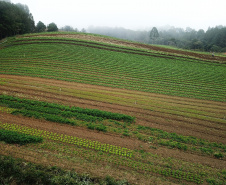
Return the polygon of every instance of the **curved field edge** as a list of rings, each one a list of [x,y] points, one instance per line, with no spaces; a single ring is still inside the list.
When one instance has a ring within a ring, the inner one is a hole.
[[[46,43],[41,41],[40,43],[34,43],[29,45],[13,46],[3,49],[2,66],[1,74],[9,74],[26,75],[65,80],[105,86],[124,88],[150,92],[156,92],[164,94],[169,94],[177,96],[193,97],[203,99],[208,99],[220,101],[225,101],[225,97],[224,68],[224,64],[218,64],[192,63],[181,60],[174,61],[174,59],[158,58],[151,56],[142,56],[138,54],[128,53],[118,53],[115,51],[108,51],[86,46],[71,46],[66,43]],[[184,74],[187,69],[191,70],[188,74]],[[54,55],[57,50],[63,50]],[[21,57],[21,48],[24,53]],[[48,53],[45,52],[48,47]],[[58,68],[60,64],[61,69]],[[215,71],[212,71],[213,67]]]
[[[56,37],[54,36],[60,37],[76,39],[80,39],[94,41],[98,41],[98,42],[114,44],[121,46],[129,47],[155,51],[158,52],[169,53],[184,56],[188,56],[196,58],[210,59],[212,61],[216,60],[222,61],[226,61],[226,57],[222,56],[217,57],[213,58],[210,54],[206,53],[202,53],[184,50],[171,48],[166,48],[159,46],[144,44],[137,42],[126,40],[116,38],[97,34],[88,33],[84,33],[64,32],[57,32],[47,33],[43,32],[45,33],[33,34],[26,34],[23,36],[28,37],[38,36]]]
[[[95,43],[101,43],[109,46],[124,47],[122,48],[133,49],[154,53],[162,54],[166,56],[172,56],[176,57],[189,58],[197,60],[197,59],[209,62],[224,63],[226,63],[223,61],[226,61],[226,57],[221,56],[213,58],[210,54],[206,53],[200,53],[184,50],[173,49],[169,49],[164,47],[145,44],[140,43],[111,37],[95,34],[86,33],[54,32],[49,32],[47,33],[43,32],[45,33],[26,34],[4,40],[0,46],[0,48],[10,44],[12,40],[13,41],[23,39],[39,39],[43,38],[47,39],[61,39],[74,40],[87,41]]]

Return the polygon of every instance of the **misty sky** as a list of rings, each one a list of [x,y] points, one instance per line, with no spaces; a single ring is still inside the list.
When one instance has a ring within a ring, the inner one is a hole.
[[[56,23],[59,28],[68,25],[78,29],[87,28],[90,26],[99,26],[122,27],[134,30],[168,25],[185,28],[190,27],[197,30],[202,29],[206,30],[209,26],[214,27],[218,25],[226,26],[226,0],[147,0],[63,0],[59,1],[55,0],[11,0],[12,3],[20,3],[28,5],[30,11],[33,15],[36,25],[38,21],[42,21],[46,25],[52,22]]]

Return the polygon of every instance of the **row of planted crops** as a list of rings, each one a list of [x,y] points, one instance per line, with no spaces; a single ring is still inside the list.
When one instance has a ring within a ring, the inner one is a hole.
[[[147,153],[142,150],[132,150],[127,148],[82,138],[50,131],[20,125],[5,123],[0,123],[1,131],[1,140],[10,143],[15,143],[24,144],[32,142],[45,142],[37,145],[40,150],[48,149],[56,150],[65,154],[65,158],[68,154],[73,160],[74,155],[85,159],[94,162],[100,161],[102,163],[106,163],[118,167],[122,166],[141,172],[158,174],[167,177],[171,177],[178,180],[192,182],[200,184],[206,179],[208,182],[208,173],[195,169],[184,169],[180,167],[173,167],[168,164],[163,164],[165,160],[158,156]],[[107,119],[122,127],[127,127],[128,135],[132,133],[145,136],[145,141],[149,141],[151,143],[150,147],[159,146],[165,146],[173,148],[177,148],[186,151],[205,150],[208,155],[216,154],[216,158],[223,158],[226,148],[226,146],[220,143],[215,143],[192,137],[179,135],[174,133],[169,133],[158,129],[147,127],[134,125],[135,118],[127,115],[102,111],[94,109],[85,109],[77,107],[61,105],[54,103],[50,103],[4,95],[0,95],[0,111],[6,113],[25,116],[73,125],[76,126],[76,122],[80,120],[92,124],[97,125]],[[69,149],[60,149],[60,142],[72,146],[76,146]],[[17,138],[10,142],[5,138]],[[129,131],[132,128],[137,128],[137,130],[132,132]],[[13,137],[4,137],[8,135]],[[217,154],[213,152],[218,151]],[[56,145],[58,147],[52,147]]]
[[[3,112],[16,115],[22,115],[28,117],[32,117],[38,119],[44,119],[49,121],[67,124],[75,126],[85,126],[89,129],[101,131],[106,132],[112,132],[120,133],[124,136],[134,137],[140,140],[147,141],[151,143],[156,146],[160,145],[172,148],[176,148],[185,151],[190,151],[194,152],[198,154],[203,154],[211,156],[218,158],[224,158],[226,151],[226,145],[221,143],[211,142],[191,136],[187,136],[179,135],[175,133],[171,133],[158,129],[140,125],[136,126],[134,124],[130,125],[135,121],[134,117],[122,114],[103,111],[95,109],[86,109],[78,107],[68,106],[52,103],[38,101],[10,96],[4,95],[0,95],[0,112]]]
[[[218,64],[177,57],[165,58],[162,55],[140,50],[134,51],[130,51],[129,49],[119,48],[114,49],[107,45],[103,46],[96,43],[92,43],[73,41],[69,40],[65,41],[50,39],[41,40],[29,38],[31,40],[18,40],[9,47],[3,49],[4,54],[0,56],[2,63],[2,68],[1,73],[19,74],[59,79],[78,82],[124,88],[153,92],[176,95],[223,101],[225,100],[225,96],[224,92],[226,89],[224,80],[225,76],[224,72],[225,68],[224,64]]]
[[[56,133],[47,131],[24,126],[21,126],[14,124],[3,123],[5,124],[0,124],[0,127],[5,130],[0,130],[0,137],[2,133],[8,134],[10,136],[16,133],[23,133],[22,137],[30,137],[35,136],[37,139],[32,142],[40,142],[44,139],[52,140],[52,141],[65,143],[78,146],[79,147],[86,148],[91,150],[105,152],[114,155],[121,156],[118,158],[108,156],[107,159],[98,157],[92,153],[88,154],[82,149],[80,149],[84,152],[75,152],[71,151],[71,153],[81,155],[81,156],[90,160],[99,158],[97,160],[110,162],[118,166],[126,166],[138,171],[143,171],[151,173],[156,173],[168,177],[172,177],[181,180],[189,181],[190,182],[194,182],[201,185],[206,174],[204,173],[197,174],[194,172],[189,172],[178,170],[173,170],[169,168],[158,166],[151,164],[147,164],[135,156],[133,155],[134,151],[129,149],[107,144],[104,144],[97,141],[93,141],[86,139]],[[2,139],[2,140],[7,142],[7,140]],[[21,144],[26,144],[25,142]],[[11,131],[11,133],[8,132]],[[46,143],[45,148],[47,144]]]

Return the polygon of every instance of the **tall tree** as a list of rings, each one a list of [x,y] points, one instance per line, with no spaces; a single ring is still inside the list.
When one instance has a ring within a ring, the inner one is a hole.
[[[49,32],[53,32],[58,31],[58,28],[56,24],[54,23],[50,23],[47,27],[47,31]]]
[[[8,36],[12,36],[18,34],[30,33],[34,31],[35,25],[34,27],[34,22],[32,14],[29,12],[29,8],[25,5],[19,4],[15,5],[8,2],[2,1],[0,1],[0,39]]]
[[[37,24],[36,28],[36,32],[44,32],[46,30],[46,26],[43,22],[39,21]]]
[[[159,36],[159,35],[158,31],[156,27],[153,27],[150,33],[150,37],[152,45],[153,44],[155,44],[156,40]]]
[[[156,27],[153,27],[150,33],[150,38],[153,39],[154,37],[154,39],[159,37],[159,35],[158,31]]]
[[[69,31],[67,32],[72,31],[70,32],[74,31],[73,27],[72,27],[68,25],[65,26],[61,29],[64,31]]]

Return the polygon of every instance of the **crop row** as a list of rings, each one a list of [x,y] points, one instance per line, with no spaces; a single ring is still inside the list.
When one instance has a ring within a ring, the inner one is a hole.
[[[100,142],[76,137],[62,134],[58,134],[56,133],[38,129],[36,129],[24,126],[20,126],[15,124],[3,123],[5,124],[1,124],[1,127],[7,130],[10,130],[26,134],[29,134],[35,136],[42,137],[46,139],[50,139],[52,140],[75,145],[91,149],[108,153],[112,154],[131,158],[133,153],[132,150],[113,145],[108,144],[104,144]]]
[[[16,110],[16,109],[5,107],[1,107],[0,105],[0,112],[7,113],[11,113]]]
[[[180,75],[175,76],[174,74],[173,74],[174,68],[167,68],[167,66],[159,68],[159,64],[156,65],[158,66],[152,66],[154,65],[147,64],[146,68],[143,67],[144,64],[140,63],[133,67],[132,68],[131,61],[130,63],[125,61],[125,64],[129,63],[128,64],[127,66],[131,66],[126,68],[122,65],[115,61],[113,63],[109,61],[102,61],[100,56],[100,58],[98,59],[94,59],[99,61],[94,63],[92,63],[94,62],[85,58],[81,59],[78,60],[80,61],[76,61],[76,66],[71,64],[75,63],[74,59],[79,57],[79,54],[78,54],[74,56],[76,57],[71,59],[64,56],[64,58],[60,58],[60,60],[63,60],[62,63],[59,62],[59,58],[54,55],[52,59],[55,61],[51,62],[50,61],[51,56],[47,55],[49,56],[49,59],[45,58],[45,63],[44,65],[42,61],[36,61],[41,58],[37,55],[37,59],[32,57],[34,61],[33,60],[32,65],[45,67],[46,68],[50,67],[50,68],[54,67],[58,68],[59,64],[61,66],[61,70],[63,69],[67,70],[72,69],[82,70],[83,72],[87,72],[95,74],[95,72],[102,73],[106,74],[104,75],[111,74],[111,77],[118,76],[119,74],[127,78],[124,74],[129,72],[130,76],[128,77],[133,78],[137,78],[140,80],[142,79],[146,79],[150,76],[153,79],[155,79],[162,82],[169,82],[169,81],[166,77],[172,76],[172,74],[176,77],[173,78],[171,77],[170,82],[176,82],[180,84],[184,84],[184,79],[188,74],[185,73]],[[208,77],[206,78],[200,74],[192,74],[192,76],[189,72],[189,79],[186,79],[186,83],[190,83],[194,85],[193,81],[199,79],[198,84],[199,82],[198,86],[202,86],[202,80],[205,84],[209,79],[209,82],[214,82],[214,75],[210,80]],[[21,59],[20,65],[23,65],[23,60],[26,64],[26,59],[25,59]],[[137,69],[140,69],[139,73],[139,77],[137,74]],[[104,71],[101,70],[103,65],[105,66]],[[215,89],[217,84],[214,84]],[[84,69],[84,65],[85,63],[86,67]],[[148,70],[150,73],[146,74]],[[212,84],[208,84],[209,87]],[[121,68],[117,67],[120,65]],[[204,82],[203,78],[205,78]],[[111,73],[114,72],[116,73]]]
[[[150,131],[149,134],[157,137],[158,138],[169,139],[175,141],[177,141],[183,143],[195,145],[200,146],[207,146],[214,147],[226,150],[226,145],[222,144],[223,143],[209,142],[203,139],[199,139],[193,136],[185,136],[174,133],[170,133],[162,130],[160,129],[143,126],[140,125],[136,127],[138,128],[136,129],[141,130],[146,130]]]
[[[43,138],[42,137],[38,137],[22,133],[17,133],[19,132],[9,130],[1,129],[0,130],[0,141],[3,141],[10,144],[18,144],[22,145],[30,143],[38,143],[43,141]]]
[[[3,95],[0,95],[0,103],[8,106],[11,108],[21,109],[23,110],[14,111],[14,113],[20,113],[25,114],[24,110],[32,112],[30,114],[33,112],[42,113],[42,115],[37,115],[37,117],[47,114],[52,114],[59,117],[62,117],[63,119],[68,118],[74,118],[85,121],[89,122],[93,122],[102,121],[105,119],[110,119],[129,122],[134,122],[135,118],[131,116],[126,115],[117,113],[113,113],[105,111],[103,111],[95,109],[86,109],[78,107],[71,107],[57,104],[32,100],[27,99],[23,99],[15,97]]]
[[[66,45],[62,47],[58,44],[53,45],[49,44],[35,44],[31,46],[33,49],[27,46],[14,47],[6,49],[10,51],[16,49],[13,53],[18,53],[25,52],[26,56],[18,58],[15,54],[14,65],[13,69],[11,62],[5,61],[9,58],[14,58],[11,51],[9,56],[2,60],[5,71],[17,74],[18,73],[26,73],[26,74],[73,81],[103,85],[108,86],[121,87],[151,92],[160,92],[166,94],[171,94],[203,98],[208,99],[214,99],[221,100],[225,97],[224,93],[225,86],[223,70],[221,65],[215,66],[211,64],[193,63],[182,61],[173,61],[172,59],[154,58],[148,56],[132,55],[121,53],[116,53],[112,51],[103,51],[98,49],[79,46],[70,47]],[[15,66],[15,60],[20,62]],[[44,60],[47,66],[42,66]],[[48,46],[52,46],[48,49],[44,49]],[[214,72],[212,69],[214,66]]]
[[[177,60],[177,59],[182,60],[191,61],[192,59],[194,63],[196,59],[193,58],[193,59],[180,56],[170,55],[163,54],[149,51],[148,52],[143,50],[135,49],[128,48],[110,45],[97,43],[98,42],[92,42],[77,40],[68,40],[56,38],[55,39],[49,38],[51,39],[43,38],[39,38],[41,37],[33,39],[27,38],[26,40],[25,38],[19,39],[12,43],[14,47],[15,45],[19,45],[30,44],[28,45],[37,44],[49,44],[51,43],[58,44],[75,45],[80,46],[89,47],[97,49],[106,50],[110,51],[126,53],[133,54],[148,56],[157,57],[167,58]]]
[[[197,86],[206,90],[206,83],[208,82],[208,88],[217,88],[219,92],[224,91],[224,87],[222,90],[222,84],[215,84],[211,85],[214,81],[214,77],[208,81],[208,77],[202,84],[202,79],[205,76],[200,76],[189,74],[196,77],[194,79],[184,80],[184,76],[187,74],[182,74],[175,77],[171,77],[170,82],[167,76],[170,77],[172,72],[164,68],[159,71],[155,71],[155,69],[148,69],[149,73],[147,75],[147,68],[142,74],[142,69],[139,75],[137,75],[137,69],[126,71],[128,70],[124,69],[120,72],[116,65],[115,67],[111,65],[108,70],[108,63],[102,63],[105,67],[104,71],[99,69],[101,68],[97,66],[91,62],[84,67],[84,63],[80,63],[82,62],[81,60],[79,65],[76,61],[76,66],[71,64],[69,60],[65,63],[66,62],[57,62],[55,61],[51,62],[46,60],[44,65],[42,61],[40,62],[36,61],[32,62],[32,66],[31,65],[27,65],[27,70],[35,67],[34,71],[38,72],[38,68],[43,69],[47,72],[47,71],[58,74],[66,70],[70,74],[64,74],[71,78],[75,78],[74,75],[77,71],[78,74],[75,76],[87,75],[91,77],[93,75],[97,77],[97,74],[104,77],[105,81],[109,79],[117,78],[122,75],[121,80],[125,81],[126,80],[129,85],[130,82],[134,82],[142,80],[142,85],[145,85],[147,83],[151,83],[151,86],[156,85],[162,87],[174,86],[176,87],[179,85],[183,86],[185,89],[184,85],[193,87],[194,89]],[[26,61],[22,62],[17,62],[17,67],[26,65]],[[10,64],[6,64],[2,66],[7,70],[7,66],[11,68]],[[198,85],[194,84],[194,81],[199,77]],[[59,64],[62,68],[56,70],[53,68],[58,68]],[[132,76],[125,76],[124,73],[128,73]],[[148,78],[152,78],[151,82],[146,79]],[[140,68],[138,64],[136,68]],[[80,70],[83,73],[79,73]],[[212,93],[216,94],[218,93],[213,92]],[[168,71],[167,73],[164,69]],[[176,82],[177,86],[175,86]]]
[[[135,48],[131,48],[123,46],[119,46],[105,43],[101,43],[92,41],[87,41],[76,39],[77,40],[68,38],[67,39],[58,37],[49,37],[45,36],[43,37],[28,37],[18,38],[13,42],[10,43],[14,45],[18,44],[17,43],[21,44],[38,43],[46,43],[48,40],[48,43],[61,43],[69,45],[71,44],[74,45],[79,45],[87,47],[93,47],[99,49],[103,49],[110,50],[118,52],[122,52],[135,54],[139,54],[149,56],[153,56],[167,58],[175,59],[184,60],[191,62],[196,62],[198,61],[199,63],[203,61],[206,62],[213,62],[207,60],[192,58],[192,57],[169,54],[164,53],[150,50],[147,51],[147,50]]]
[[[207,87],[203,86],[203,87],[198,85],[196,86],[192,84],[191,85],[187,84],[181,84],[178,82],[164,82],[160,79],[159,81],[154,79],[150,83],[146,80],[141,82],[141,81],[135,78],[131,80],[128,78],[115,78],[103,76],[98,78],[97,73],[93,74],[89,73],[86,74],[73,71],[67,71],[67,73],[64,71],[53,69],[48,69],[41,67],[42,68],[36,67],[21,67],[17,66],[17,68],[11,70],[10,74],[17,74],[23,72],[30,75],[34,76],[51,78],[58,79],[62,79],[68,81],[74,81],[92,84],[103,85],[109,85],[115,87],[121,87],[123,86],[132,89],[140,90],[144,91],[153,92],[157,91],[162,93],[179,94],[177,93],[183,94],[187,96],[195,96],[199,95],[200,97],[207,98],[214,97],[214,99],[219,98],[223,98],[224,96],[222,87],[217,90],[216,88],[214,92],[211,92],[211,87],[207,92]],[[198,87],[200,88],[195,93],[194,91]],[[202,92],[202,94],[199,93]]]
[[[187,151],[187,150],[204,153],[208,155],[214,156],[217,158],[223,158],[225,153],[226,153],[226,145],[222,143],[210,142],[206,140],[197,138],[193,136],[185,136],[174,133],[170,133],[163,130],[139,125],[137,128],[138,131],[141,132],[145,133],[146,136],[148,136],[148,141],[154,144],[156,144],[173,148],[177,148],[181,150]]]
[[[66,148],[57,147],[59,146],[55,143],[46,143],[39,147],[45,149],[55,150],[59,153],[64,153],[72,155],[73,157],[76,155],[89,161],[91,161],[97,163],[102,163],[100,162],[109,163],[115,166],[124,166],[132,169],[142,173],[153,173],[161,175],[168,177],[172,177],[177,179],[179,180],[183,180],[191,182],[194,182],[198,184],[200,184],[204,181],[202,179],[203,175],[192,172],[186,172],[181,170],[177,170],[164,167],[147,162],[141,162],[143,161],[138,159],[132,158],[128,158],[105,155],[105,154],[100,155],[97,153],[92,152],[88,152],[84,149],[75,149]]]
[[[35,67],[31,69],[30,67],[21,67],[17,66],[17,68],[12,69],[10,66],[10,72],[0,72],[3,74],[10,74],[17,75],[26,74],[30,76],[46,78],[63,80],[68,81],[75,81],[80,83],[84,83],[96,85],[101,85],[105,86],[121,88],[123,87],[129,89],[138,90],[146,92],[151,92],[155,93],[156,92],[164,94],[180,96],[189,97],[194,97],[202,99],[206,99],[220,101],[225,101],[225,96],[222,91],[222,89],[216,89],[212,92],[210,88],[207,92],[205,88],[194,91],[194,89],[199,88],[192,85],[182,85],[175,83],[170,82],[165,84],[161,82],[152,82],[148,84],[146,81],[144,83],[136,80],[132,82],[128,81],[125,79],[108,79],[104,77],[99,78],[95,75],[77,73],[68,71],[65,74],[65,71],[60,72],[59,70],[51,69],[39,68],[41,69]]]

